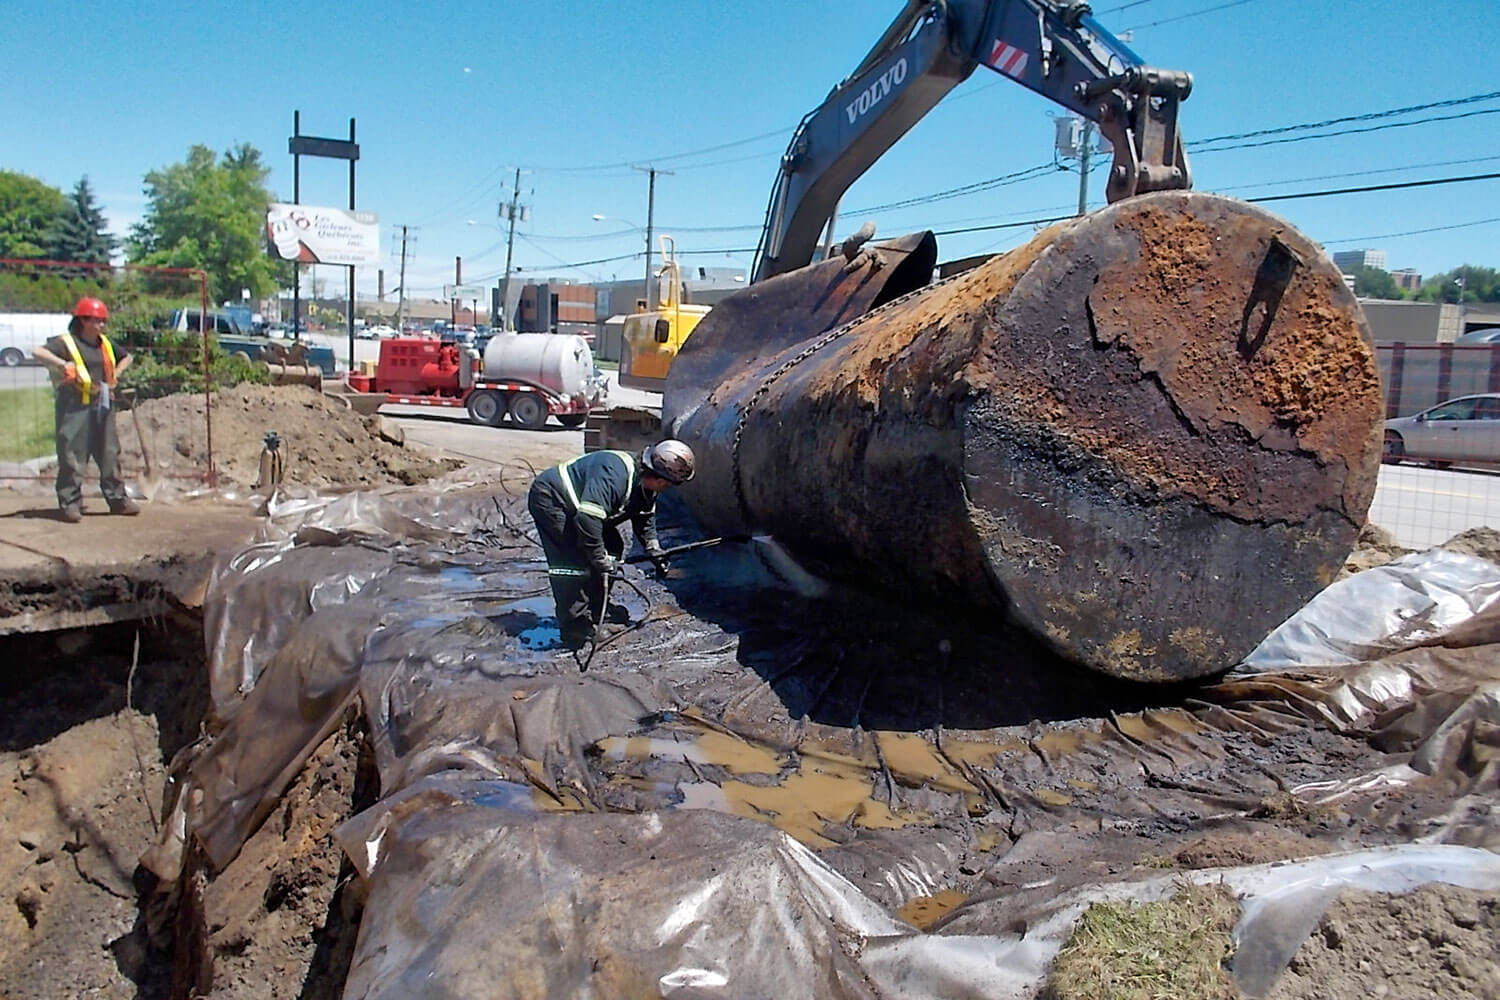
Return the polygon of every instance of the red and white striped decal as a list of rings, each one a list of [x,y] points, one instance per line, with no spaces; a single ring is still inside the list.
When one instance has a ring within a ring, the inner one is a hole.
[[[989,65],[1001,72],[1012,77],[1019,77],[1024,70],[1028,60],[1028,54],[1023,50],[997,39],[993,46],[989,61]]]

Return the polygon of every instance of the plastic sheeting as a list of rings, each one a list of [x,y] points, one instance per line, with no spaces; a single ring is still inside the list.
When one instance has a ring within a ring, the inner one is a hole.
[[[1268,673],[1262,663],[1206,688],[1142,689],[1071,671],[1016,635],[916,619],[886,605],[816,602],[766,587],[752,550],[713,549],[680,559],[666,583],[632,575],[612,596],[626,617],[580,672],[581,660],[542,643],[552,611],[544,564],[519,498],[485,485],[442,493],[360,494],[275,512],[266,536],[218,572],[207,600],[216,732],[179,770],[176,805],[147,864],[169,882],[181,876],[187,840],[197,842],[211,874],[232,859],[315,748],[350,711],[360,713],[374,747],[381,799],[339,834],[371,890],[346,997],[613,995],[1028,996],[1064,934],[1013,933],[1016,918],[1128,869],[1143,840],[1164,845],[1318,807],[1341,810],[1340,841],[1407,839],[1500,848],[1500,822],[1489,807],[1500,780],[1500,670],[1492,589],[1500,571],[1478,560],[1403,561],[1385,586],[1332,587],[1261,647],[1308,659]],[[900,913],[943,892],[965,901],[924,934]],[[1332,665],[1337,651],[1373,649],[1383,658]],[[685,531],[664,511],[665,534]]]
[[[1291,617],[1253,650],[1236,672],[1259,672],[1311,666],[1352,664],[1427,642],[1500,603],[1500,566],[1483,559],[1437,549],[1409,554],[1332,584]]]

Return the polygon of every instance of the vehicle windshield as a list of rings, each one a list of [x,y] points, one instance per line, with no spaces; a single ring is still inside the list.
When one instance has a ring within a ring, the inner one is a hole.
[[[1475,409],[1482,400],[1478,398],[1467,398],[1450,401],[1427,411],[1426,418],[1431,421],[1475,419]]]

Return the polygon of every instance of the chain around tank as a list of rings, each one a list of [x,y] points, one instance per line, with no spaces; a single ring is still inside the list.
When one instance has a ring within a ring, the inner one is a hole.
[[[732,476],[737,504],[744,527],[748,529],[754,526],[745,496],[741,473],[741,444],[748,417],[759,401],[780,378],[795,367],[856,327],[916,297],[954,281],[969,272],[965,271],[935,281],[893,299],[829,331],[765,376],[741,410],[736,426],[732,444]]]

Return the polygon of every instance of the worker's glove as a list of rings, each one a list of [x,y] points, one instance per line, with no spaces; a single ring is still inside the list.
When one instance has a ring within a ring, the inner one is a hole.
[[[659,543],[654,543],[645,546],[645,552],[652,563],[658,576],[665,577],[670,567],[670,563]]]
[[[69,362],[64,365],[62,379],[63,384],[75,384],[78,380],[78,374],[76,364]]]

